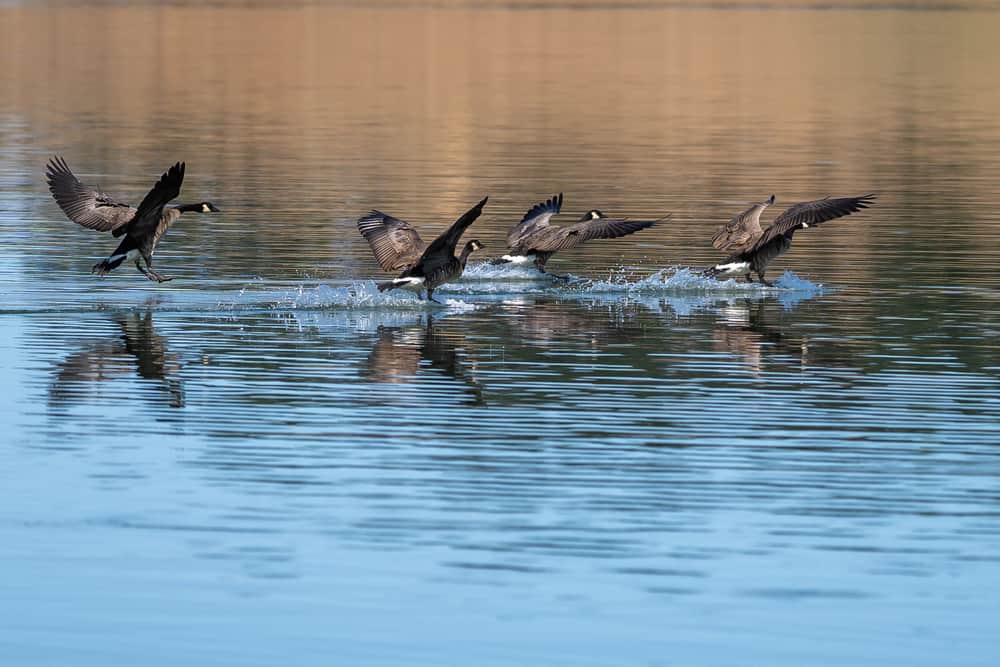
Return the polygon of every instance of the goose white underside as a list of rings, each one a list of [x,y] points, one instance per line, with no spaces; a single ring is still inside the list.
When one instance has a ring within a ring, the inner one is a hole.
[[[732,263],[716,265],[714,268],[716,275],[725,276],[739,276],[748,274],[752,271],[750,262],[732,262]]]
[[[527,256],[503,255],[501,259],[508,263],[517,264],[521,264],[526,263],[531,259]]]
[[[399,288],[420,292],[424,287],[425,279],[421,277],[407,277],[405,278],[397,278],[392,280],[393,285]]]
[[[108,263],[112,263],[120,259],[123,259],[123,261],[134,261],[138,259],[140,255],[138,249],[134,249],[124,254],[119,254],[113,255],[106,260]]]

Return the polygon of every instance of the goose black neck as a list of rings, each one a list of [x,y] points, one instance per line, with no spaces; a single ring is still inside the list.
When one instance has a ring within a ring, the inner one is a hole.
[[[468,257],[470,256],[474,249],[471,244],[467,244],[463,249],[459,258],[461,263],[463,267],[466,265]]]
[[[182,213],[191,212],[201,212],[203,206],[200,202],[196,204],[189,204],[181,205],[176,207],[177,210]]]

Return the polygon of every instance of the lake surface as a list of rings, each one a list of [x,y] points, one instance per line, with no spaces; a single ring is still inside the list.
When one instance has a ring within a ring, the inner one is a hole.
[[[0,10],[0,289],[0,416],[0,663],[12,665],[804,665],[996,665],[1000,658],[1000,136],[1000,13],[990,4],[668,3],[510,2],[352,5],[221,2],[211,3],[5,3]],[[47,193],[42,170],[50,155],[62,154],[82,179],[134,203],[176,159],[188,162],[181,201],[214,201],[222,214],[184,216],[160,245],[155,267],[175,281],[156,286],[126,265],[102,280],[88,272],[117,242],[69,223]],[[461,282],[439,289],[442,307],[374,289],[381,273],[354,222],[373,207],[410,220],[429,238],[486,194],[491,200],[469,234],[486,245]],[[797,200],[870,193],[879,195],[872,209],[803,232],[770,271],[777,288],[705,279],[697,271],[721,258],[709,244],[715,228],[752,202],[777,194],[765,223]],[[548,266],[572,282],[487,264],[528,206],[563,191],[568,221],[594,206],[616,216],[672,218],[640,234],[559,253]]]

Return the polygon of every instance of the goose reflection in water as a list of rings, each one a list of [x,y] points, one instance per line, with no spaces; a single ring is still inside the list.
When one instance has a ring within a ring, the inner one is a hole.
[[[183,407],[185,403],[184,387],[177,374],[181,367],[179,356],[169,353],[166,339],[155,331],[153,311],[149,309],[144,312],[119,313],[112,318],[120,330],[120,337],[88,341],[58,364],[55,378],[50,391],[50,405],[60,406],[81,401],[89,396],[100,394],[101,399],[108,399],[106,395],[99,383],[127,377],[133,374],[160,387],[168,398],[167,404],[171,407]]]
[[[746,366],[756,375],[762,373],[764,358],[779,357],[796,360],[803,371],[808,367],[808,356],[809,344],[808,337],[794,338],[785,335],[780,327],[768,324],[766,299],[760,298],[755,300],[747,299],[740,303],[734,302],[727,303],[716,311],[716,324],[712,332],[712,345],[713,349],[740,357]]]
[[[787,323],[780,320],[782,312],[771,299],[770,298],[746,299],[740,302],[729,302],[715,309],[713,316],[716,322],[712,332],[712,349],[740,357],[755,375],[763,373],[765,363],[796,367],[802,371],[820,367],[837,368],[852,366],[856,356],[854,351],[845,345],[821,336],[811,336],[807,333],[793,335]]]
[[[682,337],[684,346],[694,330],[698,337],[708,342],[712,350],[731,354],[740,359],[755,375],[763,373],[765,362],[786,366],[790,363],[802,370],[819,365],[837,367],[850,365],[854,353],[843,345],[817,336],[790,334],[791,329],[783,318],[799,318],[792,313],[803,304],[823,294],[822,290],[783,290],[777,293],[722,297],[711,294],[682,294],[666,296],[637,296],[632,302],[671,320],[671,338]],[[679,321],[683,327],[673,327]]]
[[[588,350],[596,354],[604,353],[609,346],[620,346],[637,342],[644,332],[634,325],[639,313],[634,302],[624,304],[617,295],[611,300],[593,299],[585,304],[579,301],[541,298],[507,300],[500,305],[500,310],[507,316],[503,319],[511,328],[508,336],[522,344],[545,350],[571,348]]]
[[[412,326],[396,326],[378,325],[377,339],[361,371],[361,376],[372,382],[404,385],[418,382],[417,378],[422,366],[438,371],[461,384],[473,405],[485,405],[482,386],[476,375],[477,365],[475,357],[468,358],[464,351],[466,340],[465,336],[455,331],[444,331],[429,314],[425,321]]]

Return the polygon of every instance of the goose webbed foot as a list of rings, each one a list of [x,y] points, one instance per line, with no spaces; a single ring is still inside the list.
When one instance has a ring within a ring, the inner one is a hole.
[[[428,289],[427,292],[427,300],[436,303],[440,305],[447,305],[440,301],[439,301],[433,297],[433,290]]]
[[[152,271],[145,268],[136,260],[136,267],[148,280],[153,281],[157,281],[157,279]]]
[[[137,260],[136,265],[137,269],[149,280],[161,283],[170,281],[174,278],[163,276],[157,273],[150,267],[144,268]]]
[[[752,284],[753,282],[752,275],[748,273],[747,275],[746,273],[745,279],[747,283]]]
[[[773,282],[768,281],[765,279],[763,274],[758,274],[759,279],[761,284],[768,287],[773,287],[775,286]]]

